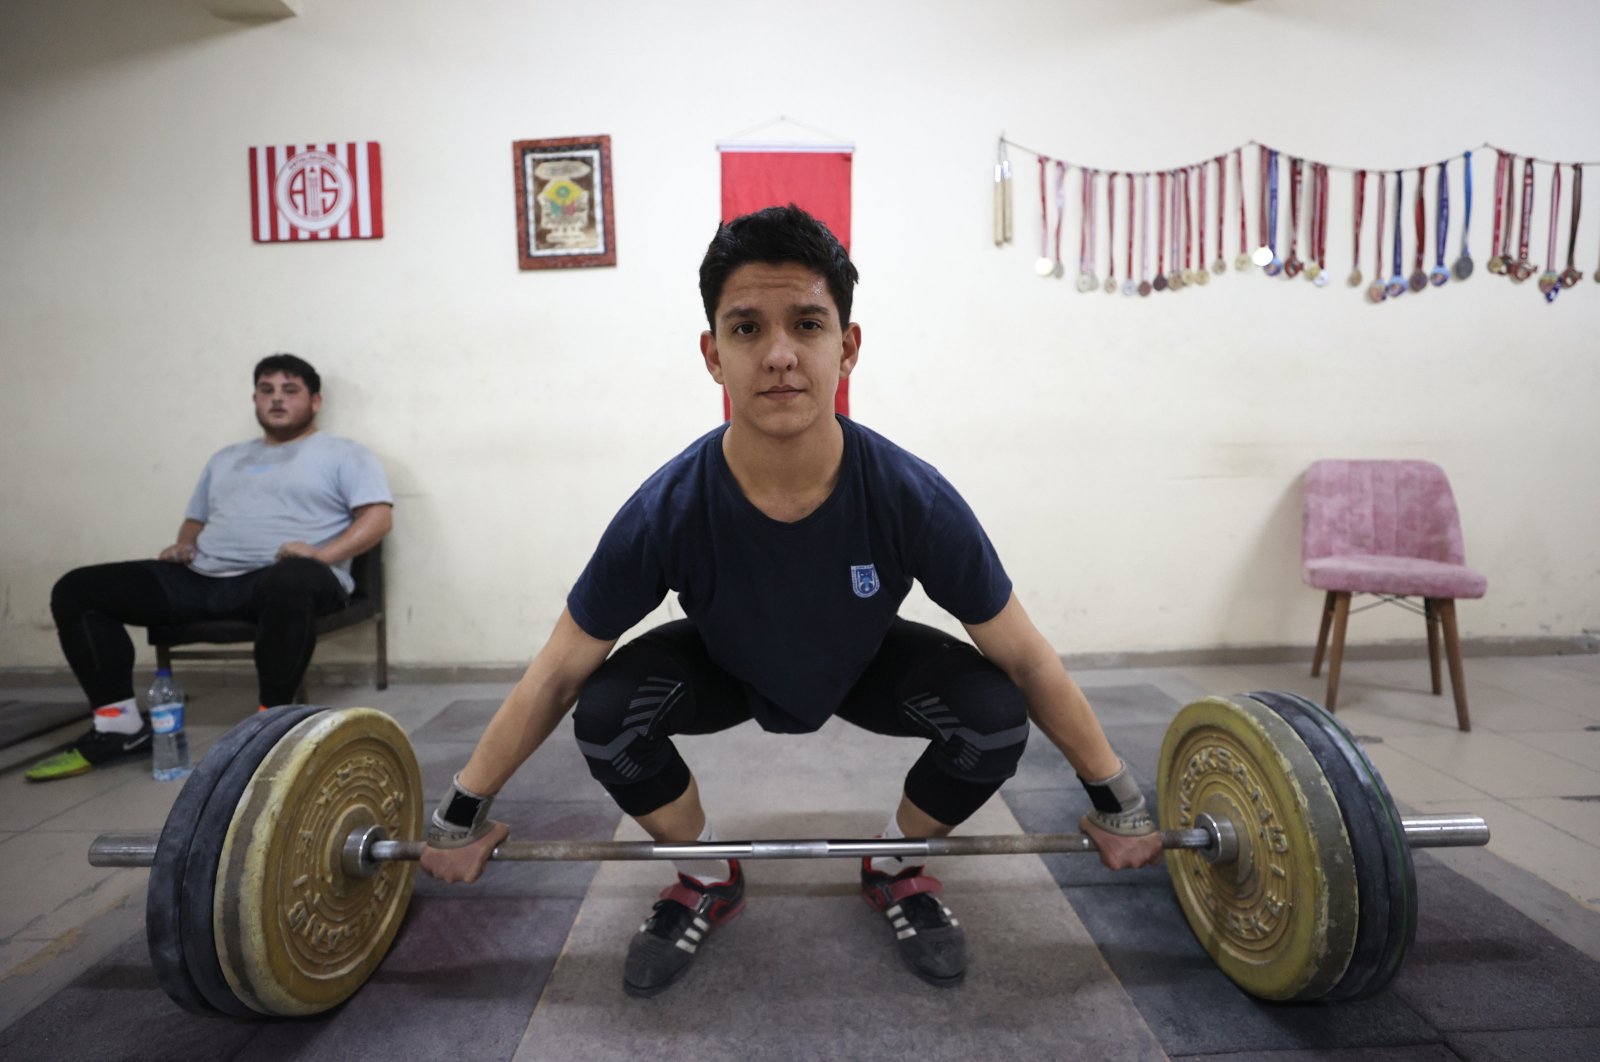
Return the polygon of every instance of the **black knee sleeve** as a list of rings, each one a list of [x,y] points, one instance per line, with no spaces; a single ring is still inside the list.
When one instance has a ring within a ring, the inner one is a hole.
[[[606,788],[624,812],[637,817],[651,813],[681,796],[688,788],[691,773],[667,735],[666,719],[686,694],[684,683],[649,674],[648,661],[624,648],[600,667],[583,685],[574,714],[574,734],[592,776]]]
[[[974,650],[962,648],[942,654],[912,677],[910,695],[902,699],[900,709],[911,728],[928,735],[932,743],[907,776],[905,793],[917,807],[946,825],[957,825],[969,817],[1013,775],[1026,745],[1029,731],[1026,699],[1006,675]]]

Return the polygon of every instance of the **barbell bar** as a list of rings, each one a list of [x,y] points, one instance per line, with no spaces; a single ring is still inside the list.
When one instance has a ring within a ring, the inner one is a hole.
[[[491,861],[621,861],[727,859],[755,860],[831,858],[984,856],[1024,854],[1077,854],[1098,852],[1094,839],[1083,833],[1046,833],[1038,834],[953,836],[921,839],[780,839],[671,843],[640,841],[579,842],[569,841],[502,842],[490,854]],[[1491,838],[1485,819],[1471,814],[1407,816],[1401,819],[1407,845],[1413,848],[1482,846]],[[418,861],[425,842],[390,840],[382,826],[351,829],[342,847],[342,869],[357,878],[371,874],[378,863]],[[1196,850],[1216,864],[1225,865],[1237,860],[1236,827],[1229,819],[1202,816],[1200,828],[1160,831],[1163,850]],[[101,835],[91,844],[88,863],[100,867],[150,867],[154,860],[158,835],[148,832],[120,832]]]

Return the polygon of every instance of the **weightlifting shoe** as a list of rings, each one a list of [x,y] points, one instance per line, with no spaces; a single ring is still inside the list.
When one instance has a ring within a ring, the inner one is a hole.
[[[643,923],[631,942],[625,963],[624,988],[629,995],[640,997],[652,996],[666,989],[684,973],[713,930],[732,920],[743,908],[744,883],[739,860],[730,860],[732,874],[728,881],[707,886],[680,874],[676,883],[662,891],[650,917]]]
[[[93,728],[66,750],[45,758],[28,770],[24,777],[31,782],[47,781],[84,774],[97,766],[125,758],[147,754],[151,749],[152,731],[147,719],[138,732],[131,734],[106,732]]]
[[[964,976],[966,961],[964,934],[959,922],[937,896],[942,884],[919,866],[910,867],[892,876],[870,869],[870,859],[864,859],[861,876],[862,894],[867,903],[885,916],[895,934],[900,958],[914,974],[929,984],[944,987],[959,984]]]

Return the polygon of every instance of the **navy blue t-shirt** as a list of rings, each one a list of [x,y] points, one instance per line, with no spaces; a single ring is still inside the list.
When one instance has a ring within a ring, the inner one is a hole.
[[[709,432],[647,479],[613,519],[566,601],[578,626],[596,639],[615,639],[638,622],[673,589],[715,662],[771,703],[755,707],[757,722],[769,732],[813,732],[829,718],[873,658],[915,578],[931,599],[964,624],[978,624],[994,618],[1010,599],[1011,583],[973,511],[936,469],[881,436],[841,416],[845,444],[837,486],[819,509],[791,524],[768,518],[744,496],[726,463],[721,444],[726,425]]]

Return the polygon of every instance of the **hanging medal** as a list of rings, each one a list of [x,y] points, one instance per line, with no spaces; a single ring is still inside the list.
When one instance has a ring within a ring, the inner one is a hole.
[[[1065,213],[1065,179],[1068,168],[1067,164],[1058,160],[1055,164],[1054,192],[1053,196],[1056,210],[1056,219],[1053,242],[1053,254],[1054,262],[1052,276],[1059,279],[1064,276],[1065,268],[1061,253],[1061,239]]]
[[[1408,282],[1409,289],[1414,293],[1420,293],[1428,287],[1428,274],[1423,270],[1425,234],[1425,195],[1424,190],[1426,166],[1418,168],[1417,186],[1414,211],[1415,239],[1414,267]]]
[[[1149,285],[1157,291],[1166,291],[1166,203],[1171,202],[1166,192],[1166,173],[1160,176],[1160,191],[1155,198],[1155,205],[1160,214],[1155,225],[1155,280]]]
[[[1383,244],[1386,190],[1386,176],[1381,171],[1376,175],[1378,184],[1375,217],[1375,259],[1374,280],[1367,290],[1368,300],[1373,303],[1382,303],[1387,296],[1383,265]]]
[[[1398,170],[1395,173],[1396,183],[1391,262],[1391,266],[1394,271],[1387,282],[1385,289],[1387,298],[1395,298],[1404,294],[1407,289],[1406,279],[1401,272],[1403,197],[1403,172]]]
[[[1516,175],[1516,155],[1509,156],[1505,181],[1506,215],[1500,253],[1502,264],[1501,273],[1510,277],[1514,260],[1511,254],[1511,245],[1514,226],[1512,215]]]
[[[1487,270],[1496,275],[1506,274],[1507,259],[1502,249],[1503,231],[1503,221],[1506,221],[1505,210],[1508,198],[1507,194],[1506,179],[1510,164],[1505,152],[1497,150],[1497,160],[1494,195],[1495,199],[1494,220],[1491,247],[1491,257],[1487,264]]]
[[[1133,173],[1126,175],[1127,228],[1125,268],[1126,277],[1121,289],[1124,296],[1134,296],[1137,292],[1137,284],[1133,276],[1133,250],[1135,234],[1135,206],[1134,197],[1135,179]]]
[[[1469,254],[1468,241],[1471,220],[1473,179],[1471,157],[1471,152],[1464,152],[1464,187],[1463,191],[1464,211],[1460,254],[1452,268],[1453,275],[1457,281],[1464,281],[1471,276],[1473,269],[1473,262]]]
[[[1139,179],[1140,191],[1139,220],[1140,240],[1140,274],[1138,292],[1141,297],[1147,297],[1153,289],[1149,280],[1148,263],[1150,243],[1149,218],[1149,174],[1141,174]]]
[[[1329,280],[1326,264],[1329,167],[1325,164],[1317,163],[1314,169],[1314,180],[1315,194],[1314,198],[1313,249],[1314,263],[1307,271],[1314,285],[1321,287],[1326,286]]]
[[[1226,271],[1227,265],[1224,257],[1223,242],[1225,226],[1225,199],[1226,179],[1225,156],[1219,156],[1215,159],[1216,167],[1216,256],[1211,265],[1211,272],[1219,276]]]
[[[1170,189],[1171,203],[1171,225],[1169,250],[1173,267],[1168,276],[1168,291],[1182,290],[1186,282],[1184,278],[1185,263],[1180,258],[1187,232],[1187,215],[1184,184],[1181,172],[1174,170],[1171,175]]]
[[[1210,276],[1204,260],[1207,233],[1206,212],[1207,190],[1207,176],[1206,164],[1202,163],[1194,167],[1197,183],[1195,199],[1197,220],[1195,237],[1194,270],[1192,277],[1194,283],[1203,286],[1209,282]]]
[[[1115,186],[1119,175],[1117,171],[1111,171],[1108,175],[1106,196],[1107,204],[1107,220],[1106,233],[1108,249],[1108,275],[1102,286],[1106,294],[1113,294],[1118,290],[1115,265],[1115,232],[1114,228],[1115,216]]]
[[[1236,196],[1239,222],[1239,250],[1235,260],[1235,269],[1240,272],[1246,272],[1252,263],[1251,256],[1248,247],[1246,196],[1243,177],[1242,162],[1242,147],[1234,152]]]
[[[1281,273],[1283,266],[1276,253],[1278,196],[1278,152],[1263,148],[1264,153],[1265,180],[1261,183],[1264,202],[1261,220],[1263,244],[1252,254],[1252,260],[1262,267],[1267,276],[1276,276]]]
[[[1583,172],[1581,164],[1576,163],[1572,165],[1573,185],[1571,215],[1568,245],[1568,252],[1566,268],[1560,276],[1561,287],[1572,288],[1582,277],[1582,273],[1575,267],[1575,247],[1581,211],[1581,195]]]
[[[1291,222],[1289,232],[1289,242],[1288,257],[1282,264],[1282,276],[1291,279],[1299,275],[1303,268],[1303,264],[1297,254],[1300,217],[1300,208],[1303,168],[1303,160],[1299,158],[1290,158],[1290,166],[1289,189]]]
[[[1080,293],[1087,292],[1094,283],[1090,275],[1089,241],[1091,178],[1091,171],[1086,168],[1080,168],[1080,240],[1078,274],[1075,286]]]
[[[1445,265],[1445,261],[1449,216],[1448,164],[1447,160],[1440,163],[1439,170],[1436,203],[1435,236],[1436,262],[1428,277],[1430,284],[1435,287],[1445,284],[1450,279],[1450,273]]]
[[[1534,188],[1534,162],[1531,157],[1525,160],[1522,181],[1522,201],[1520,215],[1520,228],[1518,240],[1518,258],[1508,265],[1508,271],[1515,282],[1520,283],[1531,277],[1537,268],[1528,258],[1529,247],[1531,236],[1532,212]]]
[[[1347,279],[1348,287],[1359,287],[1363,279],[1360,267],[1361,238],[1366,184],[1366,170],[1357,170],[1353,177],[1353,243],[1352,270]]]
[[[1555,271],[1557,237],[1561,191],[1561,170],[1560,163],[1552,164],[1552,172],[1549,207],[1550,221],[1548,229],[1546,269],[1539,278],[1538,286],[1548,303],[1553,303],[1561,290],[1559,274]]]

